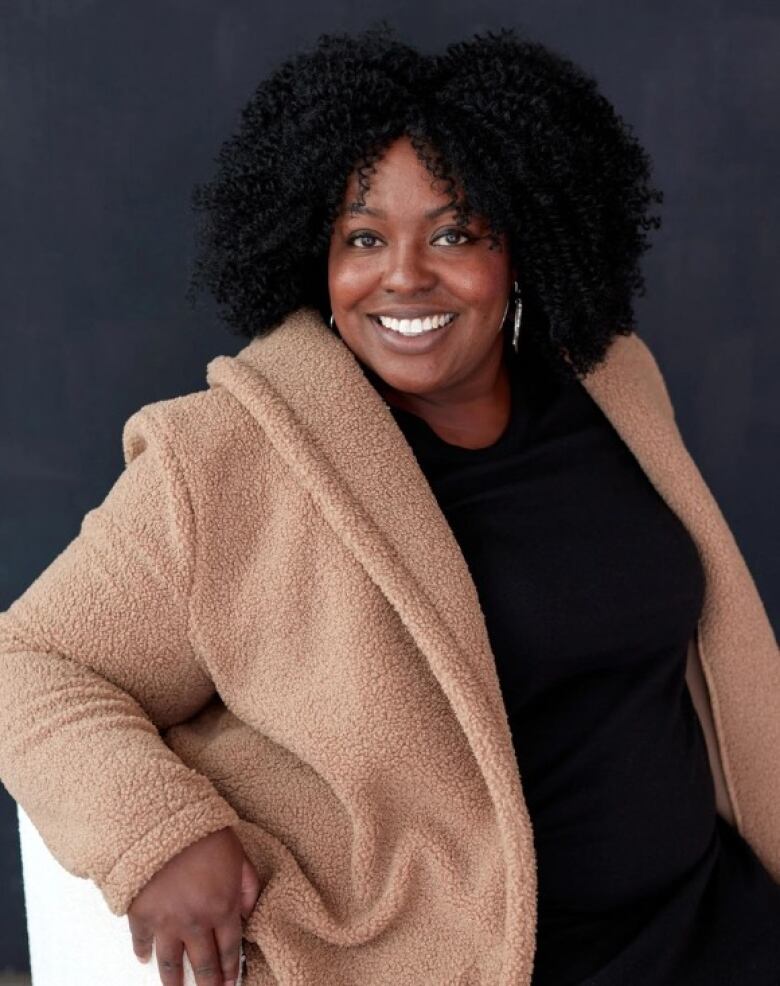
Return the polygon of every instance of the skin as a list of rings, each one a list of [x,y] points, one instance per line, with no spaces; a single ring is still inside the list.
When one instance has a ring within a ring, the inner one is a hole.
[[[495,443],[508,424],[511,398],[509,377],[504,356],[501,323],[516,275],[504,235],[498,248],[491,249],[486,220],[476,216],[465,226],[456,226],[453,211],[428,219],[425,212],[445,206],[451,195],[438,188],[406,136],[389,146],[373,172],[365,199],[367,208],[384,212],[383,218],[350,209],[357,201],[359,186],[354,172],[347,182],[341,212],[333,226],[328,255],[328,284],[335,329],[357,359],[381,377],[378,388],[388,403],[420,416],[445,442],[477,449]],[[413,305],[439,312],[458,312],[458,318],[427,353],[394,352],[367,314],[390,311]],[[476,238],[467,242],[463,232]]]
[[[183,955],[186,950],[198,986],[233,986],[238,978],[243,919],[248,918],[256,903],[260,890],[260,881],[256,871],[244,853],[241,842],[232,828],[227,827],[210,834],[187,847],[164,865],[135,897],[127,911],[134,953],[143,963],[150,960],[154,943],[160,981],[165,986],[183,986]]]

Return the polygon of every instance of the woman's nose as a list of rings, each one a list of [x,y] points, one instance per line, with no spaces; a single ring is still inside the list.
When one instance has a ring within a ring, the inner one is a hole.
[[[382,286],[387,290],[405,292],[430,288],[436,282],[437,276],[430,258],[425,255],[425,248],[413,243],[397,243],[389,248],[385,254],[386,263],[383,271]]]

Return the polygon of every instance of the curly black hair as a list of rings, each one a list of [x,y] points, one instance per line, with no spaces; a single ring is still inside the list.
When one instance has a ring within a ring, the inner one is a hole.
[[[660,226],[660,217],[648,213],[652,202],[662,203],[664,194],[650,185],[650,158],[591,78],[564,56],[507,28],[450,44],[442,54],[425,55],[397,39],[385,20],[358,35],[323,34],[312,47],[289,58],[260,83],[241,113],[241,127],[220,147],[215,178],[192,189],[192,208],[205,215],[187,296],[203,286],[211,290],[231,331],[248,339],[272,331],[288,313],[302,305],[314,305],[328,322],[327,257],[331,234],[350,174],[357,174],[362,204],[376,160],[393,140],[407,135],[430,174],[445,183],[461,223],[474,213],[485,218],[493,238],[505,232],[523,300],[523,329],[558,376],[583,376],[601,361],[613,336],[634,332],[632,296],[646,292],[638,261],[649,246],[646,231]]]

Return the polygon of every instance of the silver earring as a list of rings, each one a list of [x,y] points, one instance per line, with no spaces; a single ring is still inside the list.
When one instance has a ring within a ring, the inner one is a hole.
[[[522,314],[522,301],[517,281],[514,281],[515,303],[514,328],[512,344],[516,354],[518,350],[519,337]]]
[[[332,313],[330,317],[330,321],[329,323],[332,330],[333,327],[333,314]]]

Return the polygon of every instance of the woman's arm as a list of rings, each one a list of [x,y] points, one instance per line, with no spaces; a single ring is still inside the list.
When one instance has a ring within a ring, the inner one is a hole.
[[[166,401],[143,407],[127,420],[123,433],[126,466],[102,503],[84,516],[79,534],[0,617],[0,780],[28,814],[54,856],[69,872],[96,882],[113,914],[125,914],[134,896],[169,859],[200,838],[239,820],[208,779],[185,765],[164,743],[158,731],[195,714],[214,693],[213,685],[196,658],[188,634],[188,598],[194,570],[195,534],[190,499],[164,419]]]

